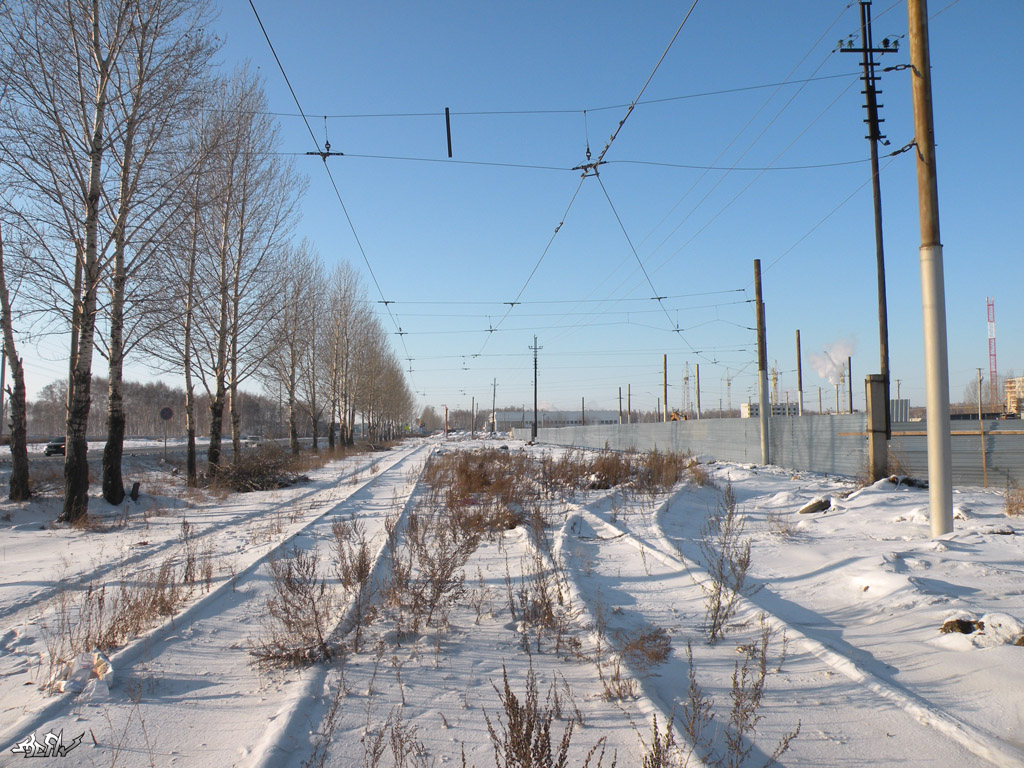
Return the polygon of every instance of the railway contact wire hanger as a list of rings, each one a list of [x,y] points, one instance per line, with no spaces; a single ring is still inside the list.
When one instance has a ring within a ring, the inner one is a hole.
[[[306,155],[315,156],[319,156],[326,163],[328,157],[337,156],[343,156],[344,152],[331,152],[329,147],[331,147],[328,136],[327,116],[323,115],[324,125],[325,142],[323,151],[310,151],[305,153]]]

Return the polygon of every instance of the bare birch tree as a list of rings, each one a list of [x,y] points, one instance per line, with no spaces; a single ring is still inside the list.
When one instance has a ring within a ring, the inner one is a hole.
[[[299,360],[298,391],[301,403],[310,421],[312,436],[312,451],[319,451],[319,425],[330,402],[328,391],[330,384],[330,355],[331,351],[329,331],[333,321],[330,316],[332,308],[329,300],[317,299],[324,295],[325,279],[323,266],[315,252],[311,258],[310,276],[308,281],[309,301],[302,309],[304,313],[305,341],[303,352]]]
[[[291,165],[274,154],[278,145],[277,127],[266,113],[265,95],[258,79],[242,67],[218,93],[217,116],[227,122],[220,150],[211,164],[211,178],[216,190],[215,202],[206,221],[212,246],[210,256],[197,265],[197,278],[217,287],[204,302],[197,304],[194,343],[197,373],[210,398],[211,423],[207,473],[215,473],[221,458],[225,408],[230,408],[235,457],[240,454],[238,386],[258,371],[265,350],[264,335],[273,319],[276,288],[274,267],[289,236],[304,183]]]
[[[198,483],[196,444],[198,416],[196,412],[194,330],[197,319],[196,307],[209,300],[210,284],[199,279],[198,270],[201,259],[206,258],[210,252],[208,219],[210,210],[216,207],[217,190],[212,182],[211,171],[213,155],[220,151],[227,122],[218,118],[216,111],[200,107],[185,122],[188,131],[181,152],[174,155],[179,170],[174,174],[185,177],[180,189],[182,208],[177,225],[159,244],[158,274],[154,277],[162,296],[153,311],[142,315],[148,326],[141,336],[145,353],[165,371],[182,373],[184,381],[184,412],[186,439],[186,483],[194,488]],[[204,90],[215,93],[219,88],[212,83]]]
[[[309,321],[315,299],[314,282],[318,264],[309,243],[304,240],[297,246],[287,248],[283,262],[283,268],[279,278],[278,304],[273,323],[266,337],[269,345],[264,372],[264,381],[267,386],[279,385],[287,399],[289,449],[294,455],[299,452],[298,432],[299,398],[299,383],[303,358],[307,355],[309,344]]]
[[[115,70],[114,82],[122,98],[111,104],[112,122],[118,131],[113,137],[112,157],[117,177],[116,201],[112,208],[113,249],[109,280],[108,393],[107,439],[102,460],[102,488],[104,498],[113,505],[123,501],[122,459],[125,422],[122,388],[123,359],[133,343],[140,341],[138,332],[133,340],[131,330],[146,327],[137,321],[125,326],[125,315],[145,312],[153,298],[151,291],[159,285],[155,280],[145,280],[158,244],[183,213],[181,188],[187,177],[173,161],[174,152],[183,150],[180,128],[200,104],[198,84],[216,48],[201,27],[208,20],[205,0],[137,0],[132,25],[120,64]],[[126,302],[126,288],[130,280],[134,283],[133,300]]]
[[[136,2],[124,0],[25,0],[8,2],[0,10],[0,42],[8,52],[7,63],[13,109],[4,119],[4,159],[16,176],[19,194],[31,203],[22,223],[32,229],[51,262],[57,288],[71,286],[70,305],[71,338],[64,475],[64,501],[59,520],[72,522],[87,514],[89,477],[86,440],[98,296],[104,259],[111,240],[101,230],[101,218],[109,203],[104,194],[108,171],[104,166],[110,145],[110,103],[123,97],[111,83],[131,33]],[[68,267],[67,253],[74,254]]]
[[[12,458],[9,498],[14,501],[24,501],[30,497],[30,481],[27,447],[27,414],[26,389],[22,361],[17,352],[14,330],[13,316],[7,278],[8,272],[4,249],[4,233],[0,228],[0,321],[3,337],[3,352],[12,377],[12,385],[6,389],[9,399],[11,411],[10,436],[10,447]]]
[[[339,438],[342,444],[351,444],[352,423],[347,413],[353,392],[353,352],[360,333],[359,326],[367,321],[368,301],[365,288],[360,282],[357,274],[348,262],[340,262],[331,274],[327,294],[329,303],[330,323],[328,374],[328,390],[330,399],[328,440],[330,449],[334,450],[334,426],[336,422],[340,429]]]

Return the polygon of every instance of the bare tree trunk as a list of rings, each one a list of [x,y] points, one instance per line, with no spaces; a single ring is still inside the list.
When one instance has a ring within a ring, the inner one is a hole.
[[[63,507],[58,521],[74,522],[86,516],[88,509],[89,469],[87,461],[87,429],[91,398],[92,357],[94,344],[95,320],[99,279],[98,232],[102,186],[101,174],[104,146],[104,122],[107,105],[106,91],[109,80],[110,58],[103,58],[98,14],[94,13],[91,44],[98,69],[98,80],[90,146],[90,171],[86,202],[85,239],[82,268],[82,282],[77,349],[73,350],[74,367],[69,386],[64,474],[65,488]]]
[[[297,430],[297,404],[295,396],[295,383],[293,374],[288,390],[289,424],[289,448],[291,453],[297,455],[300,451]]]
[[[123,401],[122,387],[124,343],[124,310],[126,275],[125,270],[125,227],[132,146],[135,127],[133,121],[129,121],[125,133],[124,159],[122,163],[119,194],[119,205],[114,235],[114,253],[110,318],[108,381],[107,435],[102,460],[102,497],[110,504],[119,505],[125,497],[122,473],[123,446],[126,422]]]
[[[192,326],[194,319],[194,303],[196,263],[198,255],[199,215],[198,190],[194,199],[192,242],[187,271],[184,331],[182,350],[182,359],[185,384],[185,414],[187,441],[186,466],[186,482],[189,487],[194,487],[198,484],[196,448],[196,424],[194,394],[194,387],[192,379]],[[200,181],[200,173],[196,174],[198,188]]]
[[[237,332],[231,333],[229,363],[230,367],[229,388],[229,409],[232,447],[233,451],[232,463],[237,464],[241,458],[240,410],[238,402],[238,337]],[[237,318],[238,304],[237,297],[234,301],[234,313]]]
[[[10,398],[11,416],[10,446],[12,457],[12,468],[9,498],[13,501],[25,501],[30,497],[29,466],[27,446],[26,391],[22,361],[17,355],[13,330],[13,321],[4,265],[2,230],[0,233],[0,321],[2,327],[5,358],[10,366],[13,386],[6,389]]]
[[[208,475],[212,477],[216,474],[221,456],[221,446],[226,388],[225,387],[229,323],[228,319],[229,307],[229,285],[227,271],[227,231],[229,224],[229,207],[225,206],[220,257],[220,297],[217,357],[214,374],[216,379],[214,395],[210,403],[211,424],[210,429],[210,441],[208,451]]]

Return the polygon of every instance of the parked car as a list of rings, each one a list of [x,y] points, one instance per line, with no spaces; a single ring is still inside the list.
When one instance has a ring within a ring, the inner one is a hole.
[[[61,455],[65,455],[66,450],[65,437],[60,437],[51,439],[44,448],[44,456]]]

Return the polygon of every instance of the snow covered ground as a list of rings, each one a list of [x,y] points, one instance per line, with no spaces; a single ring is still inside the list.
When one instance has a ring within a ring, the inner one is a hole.
[[[746,661],[749,682],[763,657],[765,684],[745,765],[763,765],[783,738],[800,728],[778,763],[788,766],[1024,766],[1024,647],[1014,645],[1024,630],[1022,519],[1005,517],[1003,492],[958,488],[954,534],[929,538],[927,491],[885,481],[863,488],[847,480],[746,465],[706,464],[712,484],[683,483],[657,496],[612,488],[546,497],[544,537],[522,525],[481,538],[462,567],[464,586],[450,595],[445,621],[412,623],[382,596],[396,569],[394,553],[421,530],[410,519],[430,492],[421,475],[431,453],[505,447],[538,458],[563,456],[561,448],[467,439],[410,440],[390,451],[351,457],[310,473],[310,481],[282,490],[222,496],[181,490],[179,478],[151,476],[139,501],[105,511],[90,530],[55,527],[57,492],[24,505],[0,504],[0,764],[12,764],[52,732],[67,746],[83,733],[82,741],[53,765],[302,766],[495,764],[493,739],[509,721],[500,701],[505,682],[522,703],[531,674],[537,681],[539,705],[553,710],[552,739],[556,745],[571,722],[570,765],[638,766],[652,742],[652,715],[663,729],[674,716],[673,734],[690,765],[727,763],[734,676]],[[162,563],[182,569],[191,552],[197,571],[183,604],[108,654],[113,682],[55,694],[43,692],[61,639],[86,630],[74,606],[93,605],[104,584],[108,616],[118,587],[152,582]],[[266,633],[271,559],[295,554],[314,551],[335,600],[329,618],[333,659],[297,670],[255,667],[249,648]],[[729,486],[750,552],[747,592],[717,643],[708,640],[706,610],[714,559],[705,533]],[[333,567],[338,522],[359,523],[372,561],[358,609],[371,615],[356,641],[356,593],[342,589]],[[687,748],[686,720],[696,700],[713,715],[697,750]],[[940,632],[950,618],[982,622],[971,634]],[[797,515],[797,510],[818,497],[830,499],[827,511]],[[543,600],[554,622],[545,623],[536,615]]]

